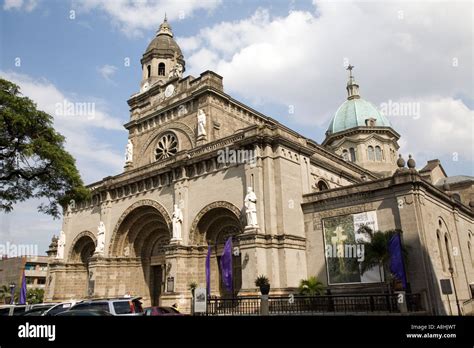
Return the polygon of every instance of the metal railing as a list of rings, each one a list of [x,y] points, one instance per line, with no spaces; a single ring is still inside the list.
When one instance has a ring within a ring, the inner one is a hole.
[[[236,298],[212,298],[208,299],[207,315],[260,315],[260,297],[238,297]]]
[[[369,294],[365,295],[326,295],[307,297],[309,296],[303,296],[281,297],[269,296],[269,315],[321,315],[327,313],[342,313],[400,313],[399,295],[395,294]],[[260,297],[238,297],[229,299],[221,298],[209,298],[207,315],[260,315]],[[421,298],[420,294],[406,294],[406,307],[409,312],[418,312],[423,310],[421,303]]]

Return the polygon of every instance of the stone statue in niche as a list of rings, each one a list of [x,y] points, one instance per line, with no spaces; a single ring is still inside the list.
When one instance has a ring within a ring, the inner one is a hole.
[[[244,201],[245,209],[247,220],[247,226],[250,227],[257,227],[258,223],[257,222],[257,204],[256,206],[257,199],[256,195],[253,190],[252,187],[248,187],[247,191],[247,195],[245,197]]]
[[[62,232],[61,230],[60,235],[57,243],[57,252],[56,259],[64,259],[64,251],[66,243],[66,235],[63,230]]]
[[[172,240],[182,240],[181,234],[183,219],[183,215],[182,211],[177,204],[175,204],[173,213],[172,218]]]
[[[129,138],[126,149],[126,162],[127,164],[132,162],[133,160],[133,144]]]
[[[198,137],[205,137],[207,133],[206,132],[206,115],[202,109],[199,109],[198,112],[197,116],[198,122]]]
[[[99,223],[98,230],[97,241],[97,245],[95,251],[96,253],[100,253],[100,254],[104,253],[105,247],[105,236],[106,228],[105,230],[105,225],[102,221]]]

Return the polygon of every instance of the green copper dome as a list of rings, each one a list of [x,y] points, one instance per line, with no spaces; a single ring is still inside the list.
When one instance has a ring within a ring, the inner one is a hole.
[[[359,94],[359,85],[356,83],[352,73],[353,66],[349,65],[347,69],[350,73],[346,88],[348,93],[348,98],[338,109],[330,124],[326,134],[328,135],[346,130],[352,128],[369,126],[382,127],[391,127],[391,125],[387,118],[380,113],[373,104],[361,98]]]
[[[364,126],[367,126],[366,120],[371,119],[375,120],[374,126],[379,127],[391,127],[391,125],[387,118],[380,113],[373,104],[361,98],[353,98],[345,101],[338,109],[329,126],[327,133],[331,134],[352,128]]]

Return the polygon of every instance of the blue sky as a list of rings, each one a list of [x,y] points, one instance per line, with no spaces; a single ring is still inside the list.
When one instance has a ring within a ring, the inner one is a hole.
[[[420,107],[420,114],[388,115],[393,127],[401,134],[400,151],[406,157],[411,152],[420,168],[430,159],[439,158],[449,175],[473,175],[473,33],[472,2],[407,2],[387,1],[383,3],[372,1],[217,1],[162,1],[94,0],[76,1],[44,0],[3,0],[0,10],[0,75],[19,84],[23,92],[37,102],[43,110],[54,114],[54,105],[65,100],[94,103],[96,114],[92,119],[77,115],[55,117],[55,125],[67,138],[67,148],[75,157],[85,182],[89,183],[122,171],[127,133],[120,126],[129,120],[127,99],[140,88],[140,58],[166,13],[185,56],[187,73],[196,76],[207,68],[224,76],[224,87],[229,94],[318,142],[322,142],[330,118],[346,97],[345,84],[348,75],[343,66],[349,62],[355,66],[354,72],[363,97],[379,107],[392,103],[406,103]],[[59,233],[61,223],[35,212],[36,202],[24,202],[12,214],[0,216],[0,237],[17,243],[37,243],[40,251],[46,249],[52,235]],[[124,64],[128,58],[131,66]]]

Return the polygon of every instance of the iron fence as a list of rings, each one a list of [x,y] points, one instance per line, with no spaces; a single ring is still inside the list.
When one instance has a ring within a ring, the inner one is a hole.
[[[304,296],[279,297],[273,296],[269,296],[269,315],[317,315],[343,313],[400,313],[399,295],[395,294],[369,294],[367,295],[325,295],[308,297]],[[260,315],[260,297],[238,297],[236,298],[209,298],[207,315]],[[407,294],[405,297],[408,312],[419,312],[423,310],[421,303],[421,298],[420,294]]]

